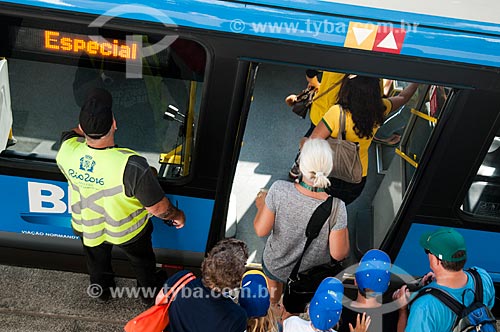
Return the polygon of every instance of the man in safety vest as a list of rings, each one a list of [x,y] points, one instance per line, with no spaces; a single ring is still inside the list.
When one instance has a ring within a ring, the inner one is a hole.
[[[130,149],[120,148],[115,145],[114,136],[117,127],[112,111],[112,96],[108,91],[101,89],[93,89],[89,93],[81,109],[78,128],[62,134],[61,146],[56,158],[58,166],[67,179],[70,187],[71,195],[72,228],[82,239],[92,290],[91,296],[98,296],[102,301],[110,298],[110,288],[115,287],[114,276],[111,264],[111,252],[113,245],[119,246],[129,258],[136,274],[138,285],[143,288],[142,297],[146,302],[153,300],[157,290],[164,280],[156,280],[156,261],[151,240],[153,225],[149,219],[153,215],[164,220],[169,220],[177,228],[183,228],[186,216],[167,199],[158,181],[145,159]]]

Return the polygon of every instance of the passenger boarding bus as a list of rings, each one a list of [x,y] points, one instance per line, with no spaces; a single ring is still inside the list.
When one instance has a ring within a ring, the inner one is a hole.
[[[140,152],[158,172],[158,177],[169,199],[186,213],[186,227],[176,232],[155,218],[153,240],[159,264],[198,266],[207,250],[226,234],[233,184],[241,150],[253,142],[242,142],[256,111],[253,102],[254,91],[264,91],[258,69],[272,66],[304,75],[306,69],[365,75],[392,80],[395,93],[408,82],[422,83],[413,99],[400,111],[407,115],[400,142],[394,148],[372,143],[367,188],[348,210],[353,252],[358,257],[369,248],[377,247],[387,251],[397,265],[415,277],[428,271],[428,264],[417,243],[421,232],[449,225],[464,234],[469,251],[468,264],[482,266],[500,283],[500,261],[494,257],[500,249],[500,36],[499,5],[494,2],[422,1],[418,2],[378,1],[376,9],[366,0],[348,2],[267,0],[229,1],[145,1],[132,4],[122,0],[108,1],[63,0],[59,1],[0,0],[0,148],[0,230],[1,262],[69,270],[84,270],[80,240],[71,232],[67,185],[55,162],[61,132],[75,127],[85,91],[92,87],[106,88],[114,96],[114,113],[118,124],[117,143]],[[282,145],[296,146],[303,132],[292,133],[297,141],[283,141],[290,129],[280,125],[286,118],[269,122],[253,143],[276,149],[275,159],[294,157],[279,154]],[[265,89],[266,98],[283,100],[284,96],[273,96],[273,89]],[[288,169],[269,170],[286,175]],[[117,251],[116,262],[125,260]]]

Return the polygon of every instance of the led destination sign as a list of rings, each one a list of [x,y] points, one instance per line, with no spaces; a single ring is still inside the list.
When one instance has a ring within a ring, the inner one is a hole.
[[[82,53],[92,56],[117,60],[130,60],[135,61],[139,60],[139,42],[133,41],[126,41],[117,39],[93,38],[90,36],[54,30],[50,30],[24,27],[20,27],[12,31],[11,37],[16,49],[20,51],[30,51],[46,53],[57,53],[62,55],[79,57]]]
[[[121,58],[125,60],[137,60],[137,43],[133,42],[128,45],[118,40],[114,39],[111,43],[103,39],[103,42],[93,40],[85,36],[64,33],[57,31],[44,30],[44,48],[51,51],[55,51],[63,53],[77,53],[84,52],[90,55],[98,55],[104,57]]]

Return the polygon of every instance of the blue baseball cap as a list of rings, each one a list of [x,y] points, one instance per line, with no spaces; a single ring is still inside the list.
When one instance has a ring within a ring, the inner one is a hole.
[[[329,277],[323,280],[316,291],[310,303],[309,310],[309,315],[313,326],[317,329],[324,331],[330,330],[332,328],[336,325],[340,318],[342,309],[342,301],[344,288],[342,283],[337,278]]]
[[[266,276],[261,271],[255,270],[250,270],[243,275],[242,282],[242,286],[239,294],[239,298],[238,302],[240,305],[246,312],[249,318],[266,316],[270,305],[270,294],[268,288]]]
[[[390,283],[391,258],[384,252],[377,249],[371,249],[361,259],[355,273],[356,282],[360,290],[365,291],[368,289],[372,291],[376,294],[382,294],[387,290]]]

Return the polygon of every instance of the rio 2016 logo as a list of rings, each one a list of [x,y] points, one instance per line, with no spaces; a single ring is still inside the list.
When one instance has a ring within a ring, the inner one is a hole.
[[[84,155],[86,156],[80,158],[80,170],[86,171],[92,173],[95,165],[96,163],[91,156],[87,155]]]

